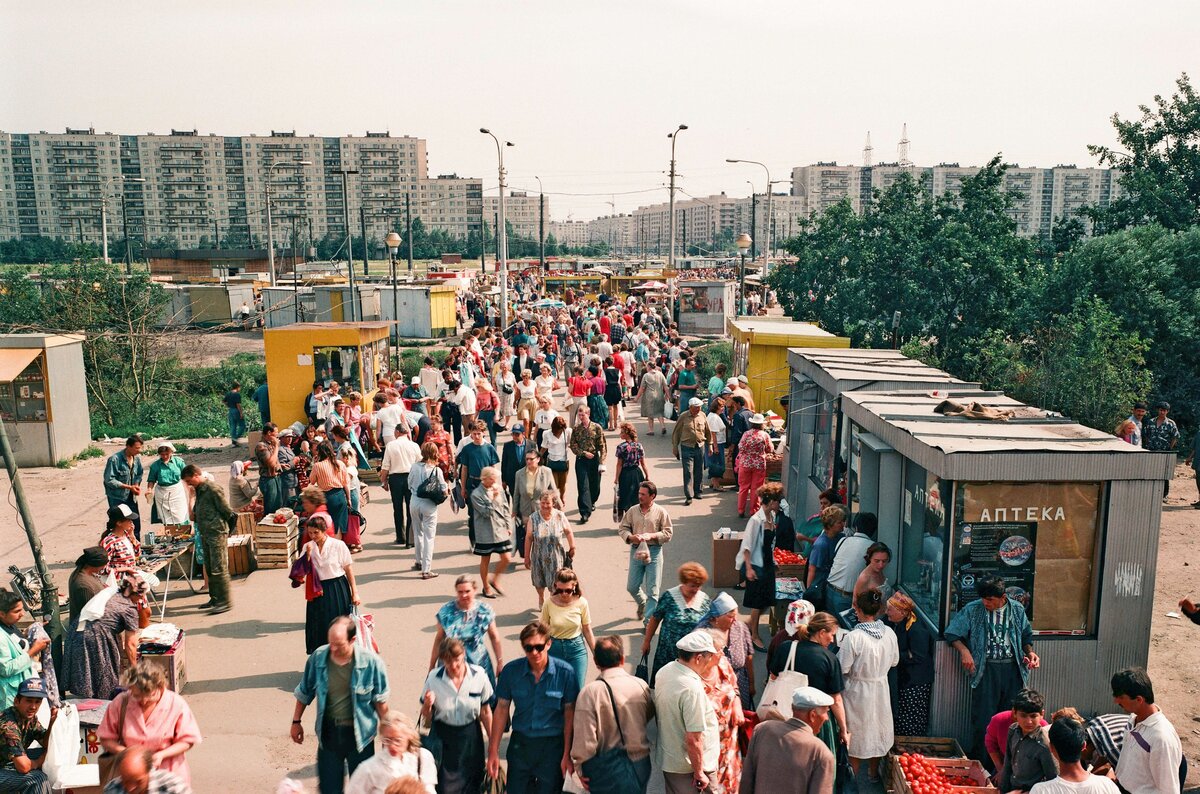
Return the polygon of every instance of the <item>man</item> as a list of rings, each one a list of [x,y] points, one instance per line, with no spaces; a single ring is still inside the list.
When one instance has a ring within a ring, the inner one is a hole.
[[[499,744],[509,720],[510,707],[513,703],[511,726],[512,731],[506,755],[508,791],[518,794],[556,794],[562,790],[565,777],[574,771],[570,750],[572,745],[575,702],[578,695],[578,682],[573,668],[565,662],[550,656],[550,627],[540,621],[534,621],[523,628],[519,636],[525,657],[508,662],[497,677],[496,701],[489,730],[487,771],[494,779],[499,767]]]
[[[222,399],[228,410],[228,423],[233,448],[240,446],[238,440],[246,431],[246,426],[242,409],[242,397],[239,384],[235,381]]]
[[[1153,685],[1145,670],[1140,668],[1129,668],[1114,674],[1110,682],[1114,701],[1119,708],[1133,716],[1133,726],[1124,739],[1116,769],[1116,779],[1122,789],[1129,794],[1179,794],[1181,789],[1180,772],[1182,749],[1180,740],[1174,727],[1154,702]]]
[[[826,586],[826,610],[838,615],[850,608],[855,584],[862,571],[866,566],[865,555],[867,549],[874,543],[878,528],[878,520],[874,513],[856,513],[851,521],[855,532],[841,544],[832,558]]]
[[[479,485],[483,469],[499,464],[499,457],[494,447],[485,441],[486,429],[481,422],[476,422],[468,428],[469,436],[456,452],[457,461],[459,466],[459,482],[461,501],[467,505],[468,513],[468,533],[471,546],[475,545],[475,511],[470,499],[471,492]]]
[[[137,498],[142,494],[143,468],[140,456],[144,441],[136,434],[126,438],[124,449],[113,454],[107,460],[103,476],[104,485],[109,509],[123,503],[131,510],[135,536],[140,540],[140,515]]]
[[[1138,401],[1133,404],[1131,414],[1126,418],[1133,423],[1134,427],[1130,440],[1133,445],[1139,447],[1143,445],[1142,434],[1142,426],[1146,416],[1148,407],[1146,402],[1142,401]]]
[[[686,635],[676,643],[677,659],[660,669],[655,681],[654,706],[659,729],[655,753],[656,765],[662,769],[667,794],[681,794],[706,790],[717,768],[719,749],[719,730],[717,716],[704,688],[703,675],[719,658],[709,631],[697,630]]]
[[[1165,401],[1161,401],[1155,404],[1156,416],[1153,420],[1143,420],[1142,427],[1142,446],[1149,451],[1169,452],[1174,450],[1179,442],[1180,434],[1175,422],[1167,417],[1171,406]],[[1168,497],[1170,488],[1169,478],[1164,484],[1163,500]]]
[[[390,493],[392,501],[392,509],[395,532],[395,543],[409,549],[414,547],[414,540],[409,513],[409,501],[411,494],[408,478],[412,465],[421,459],[421,449],[409,436],[409,430],[402,421],[393,428],[394,437],[386,446],[380,468],[380,477],[383,490]],[[420,570],[419,562],[414,570]]]
[[[664,509],[656,504],[657,488],[653,482],[645,480],[638,486],[638,504],[627,510],[620,522],[617,530],[619,537],[629,545],[629,571],[627,579],[627,590],[637,603],[637,619],[644,620],[646,615],[655,612],[661,590],[662,568],[662,546],[672,539],[673,529],[670,517]],[[639,559],[637,553],[638,547],[644,541],[647,545],[650,556],[648,561]]]
[[[313,383],[311,393],[306,396],[304,404],[304,412],[308,420],[308,424],[317,424],[325,418],[323,411],[324,407],[324,384],[322,380],[318,380]]]
[[[228,535],[231,525],[236,523],[237,515],[228,505],[223,489],[217,483],[206,476],[200,467],[188,463],[181,472],[181,479],[195,491],[195,497],[192,512],[194,521],[203,546],[205,568],[207,572],[210,598],[205,607],[211,607],[210,615],[222,614],[231,610],[230,581],[228,563]]]
[[[12,705],[0,713],[0,791],[24,794],[50,794],[52,790],[48,777],[42,770],[49,734],[57,717],[58,709],[51,706],[49,723],[44,730],[37,719],[37,712],[48,695],[45,683],[39,678],[27,678],[18,687]],[[36,742],[40,745],[39,749],[30,752],[29,745]]]
[[[619,789],[626,792],[635,789],[645,793],[651,772],[650,745],[646,731],[648,722],[654,717],[653,701],[648,684],[625,671],[624,639],[618,635],[610,635],[596,640],[593,657],[599,672],[598,679],[583,687],[575,704],[571,753],[572,761],[583,782],[588,785],[585,766],[587,761],[621,743],[633,764],[637,778],[635,786],[627,786]],[[606,791],[615,791],[610,780]],[[594,784],[599,789],[600,780]]]
[[[831,696],[813,687],[796,688],[792,695],[792,718],[786,721],[767,720],[756,726],[745,757],[739,792],[750,794],[833,794],[835,759],[827,745],[816,736],[829,717],[829,710],[835,701]]]
[[[280,476],[281,468],[278,456],[279,444],[277,427],[273,422],[264,423],[261,439],[254,449],[254,457],[258,464],[260,473],[259,488],[263,497],[264,513],[269,514],[284,506],[283,494],[284,490],[282,480]]]
[[[261,421],[265,423],[270,421],[270,406],[268,385],[265,381],[258,386],[252,394],[252,398],[256,404],[260,413]]]
[[[476,421],[477,409],[477,396],[475,390],[466,384],[462,383],[451,387],[451,392],[447,399],[458,407],[463,426],[468,427]]]
[[[154,752],[148,748],[140,746],[128,746],[117,754],[113,762],[114,776],[103,789],[104,794],[191,794],[191,788],[174,773],[154,767]]]
[[[516,473],[525,465],[525,455],[527,448],[532,448],[527,442],[523,423],[518,423],[511,428],[512,440],[504,445],[501,454],[501,479],[506,492],[511,498],[514,486]]]
[[[306,707],[315,699],[317,703],[315,725],[318,742],[317,767],[320,794],[341,794],[346,776],[374,754],[374,741],[379,719],[387,714],[389,689],[387,673],[383,660],[373,652],[355,646],[356,626],[349,617],[340,616],[332,622],[328,631],[328,644],[318,648],[307,660],[301,682],[294,691],[296,700],[290,734],[294,743],[303,744],[304,734],[301,719]]]
[[[690,401],[696,398],[699,377],[696,367],[696,360],[684,346],[681,351],[687,356],[684,360],[682,369],[676,373],[674,386],[677,391],[677,403],[680,413],[690,405]],[[688,344],[684,341],[683,345]]]
[[[1196,483],[1198,491],[1200,491],[1200,432],[1193,434],[1193,448],[1186,459],[1186,463],[1192,466],[1194,470]],[[1200,499],[1191,505],[1196,509],[1200,509]]]
[[[1060,717],[1049,727],[1048,736],[1051,753],[1057,762],[1058,774],[1055,779],[1035,784],[1030,790],[1030,794],[1119,794],[1119,788],[1108,778],[1090,774],[1080,763],[1085,744],[1086,735],[1084,727],[1070,717]]]
[[[754,400],[749,387],[748,377],[744,374],[738,376],[736,385],[734,387],[734,393],[743,396],[746,401],[747,406],[753,413],[755,410]]]
[[[685,505],[690,505],[694,497],[700,500],[704,468],[704,451],[711,446],[712,435],[705,416],[701,412],[703,401],[696,397],[691,397],[687,403],[687,410],[676,421],[672,436],[672,444],[674,459],[682,461],[683,483]]]
[[[528,343],[528,339],[522,331],[513,337],[512,343],[516,351],[511,363],[511,368],[513,373],[518,376],[526,369],[533,371],[534,367],[534,358],[529,354]]]
[[[985,732],[992,716],[1010,706],[1022,689],[1028,685],[1029,672],[1040,667],[1040,660],[1032,645],[1032,630],[1023,605],[1007,595],[1004,580],[989,576],[978,581],[975,588],[980,598],[969,603],[953,617],[944,636],[960,654],[961,665],[968,675],[971,688],[972,757],[982,761],[987,759],[984,743]]]
[[[464,437],[464,432],[469,433],[469,425],[464,426],[458,404],[454,399],[454,394],[460,384],[451,371],[448,369],[443,371],[443,383],[438,393],[439,412],[443,421],[443,425],[452,433],[456,446]]]
[[[587,523],[594,509],[600,494],[600,467],[606,456],[606,441],[603,428],[590,421],[590,409],[582,404],[577,410],[577,423],[572,433],[568,446],[570,450],[575,456],[575,470],[577,489],[577,503],[580,516],[580,523]]]

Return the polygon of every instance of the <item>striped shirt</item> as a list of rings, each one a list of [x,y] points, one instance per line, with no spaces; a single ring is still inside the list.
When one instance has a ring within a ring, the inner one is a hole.
[[[310,483],[325,491],[340,489],[348,487],[348,475],[341,461],[320,461],[312,466],[310,477]]]
[[[997,610],[987,612],[988,637],[986,647],[986,660],[1002,661],[1012,659],[1014,655],[1007,626],[1009,609],[1007,605]]]

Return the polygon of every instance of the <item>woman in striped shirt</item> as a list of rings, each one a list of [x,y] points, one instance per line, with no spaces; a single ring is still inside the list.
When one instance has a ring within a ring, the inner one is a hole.
[[[321,489],[325,496],[327,509],[334,522],[335,529],[340,536],[344,536],[348,528],[349,517],[350,481],[348,473],[329,442],[325,440],[316,447],[316,461],[313,465],[309,477],[310,483]]]

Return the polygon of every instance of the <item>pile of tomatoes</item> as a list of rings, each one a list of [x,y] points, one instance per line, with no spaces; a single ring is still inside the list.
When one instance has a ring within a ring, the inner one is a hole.
[[[804,564],[805,560],[803,556],[797,553],[778,548],[774,548],[774,560],[776,565],[797,564]]]
[[[954,786],[977,786],[976,782],[969,777],[961,775],[949,775],[921,754],[903,753],[896,758],[906,781],[913,794],[952,794]]]

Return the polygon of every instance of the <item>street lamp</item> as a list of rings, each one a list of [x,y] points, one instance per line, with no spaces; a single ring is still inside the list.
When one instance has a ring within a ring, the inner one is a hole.
[[[107,218],[107,199],[110,191],[115,183],[126,181],[144,183],[146,179],[139,177],[125,177],[123,174],[105,178],[101,191],[101,225],[102,247],[102,261],[106,264],[111,264],[108,249]],[[131,262],[128,251],[128,230],[123,226],[123,232],[125,237],[127,268],[127,272],[131,270]],[[125,207],[124,192],[122,191],[122,202],[123,224],[127,224],[127,215]]]
[[[544,274],[546,269],[546,265],[544,243],[545,236],[544,231],[544,193],[541,180],[539,176],[535,176],[539,186],[539,265]]]
[[[752,244],[752,239],[750,235],[743,232],[735,239],[735,244],[738,250],[740,258],[739,281],[739,308],[738,315],[741,316],[745,314],[746,303],[745,290],[745,256]]]
[[[395,331],[396,344],[398,344],[398,324],[399,320],[398,313],[397,287],[396,266],[396,258],[401,239],[400,235],[393,230],[386,235],[385,242],[390,254],[390,271],[392,286],[392,298],[393,320]]]
[[[677,129],[667,135],[671,140],[671,153],[669,177],[669,237],[668,268],[673,272],[675,267],[675,217],[674,210],[676,170],[675,147],[678,135],[681,131],[688,130],[688,125],[680,124]],[[673,320],[675,313],[675,278],[671,276],[668,280],[669,287],[670,315]]]
[[[727,159],[726,163],[741,163],[758,165],[763,168],[766,173],[767,205],[766,211],[767,219],[766,244],[764,248],[764,265],[769,259],[771,252],[772,239],[771,230],[772,208],[772,200],[771,179],[769,170],[765,164],[761,162],[741,159]],[[764,266],[764,273],[767,268]]]
[[[269,165],[265,182],[268,249],[269,273],[270,286],[276,286],[276,274],[273,241],[272,216],[271,181],[275,168],[285,165],[302,166],[309,166],[313,163],[307,160],[298,159],[294,160],[284,160],[275,162]],[[293,270],[295,266],[293,262]]]
[[[356,169],[342,169],[331,170],[329,173],[342,175],[342,192],[344,215],[344,221],[347,235],[346,240],[346,254],[351,304],[350,321],[357,319],[355,307],[357,302],[357,297],[355,293],[355,285],[352,246],[352,236],[350,224],[350,216],[348,202],[348,175],[356,175],[360,172]],[[363,242],[364,246],[364,259],[368,258],[366,248],[367,244],[364,230]]]
[[[499,277],[500,313],[500,322],[502,334],[508,327],[507,270],[507,243],[505,201],[506,174],[503,161],[503,148],[515,146],[512,142],[505,141],[503,147],[498,137],[486,128],[480,128],[480,132],[493,138],[496,145],[498,160],[499,192],[498,244],[497,251]]]

